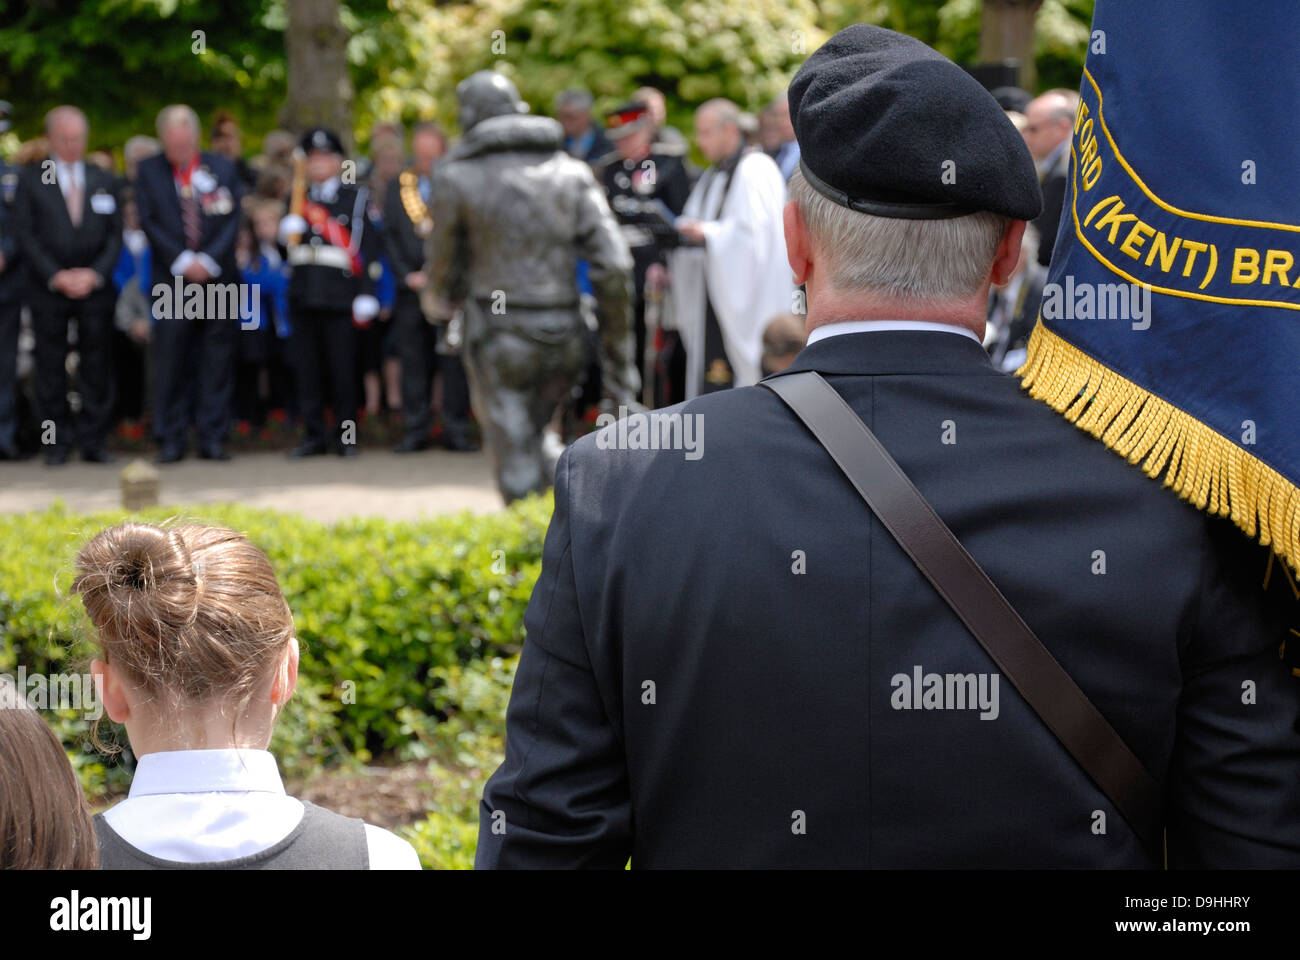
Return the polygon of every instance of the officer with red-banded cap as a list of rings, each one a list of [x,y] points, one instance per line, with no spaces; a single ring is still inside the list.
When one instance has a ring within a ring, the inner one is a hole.
[[[367,217],[368,193],[344,167],[342,144],[337,134],[325,127],[310,128],[301,139],[308,181],[301,214],[291,213],[280,222],[280,240],[287,245],[291,276],[288,295],[292,326],[291,348],[295,361],[304,434],[302,442],[289,453],[291,457],[322,455],[333,449],[342,456],[356,456],[356,418],[358,407],[357,328],[372,322],[380,307],[372,291],[380,270],[378,228]],[[324,414],[326,382],[335,426],[327,431]]]
[[[595,167],[634,260],[634,316],[637,363],[643,363],[646,355],[646,284],[648,272],[658,264],[661,278],[667,251],[676,246],[679,238],[672,221],[680,214],[690,193],[691,185],[682,149],[659,141],[653,119],[646,105],[633,101],[617,108],[606,115],[606,133],[616,148],[598,160]],[[655,406],[673,401],[657,389]]]

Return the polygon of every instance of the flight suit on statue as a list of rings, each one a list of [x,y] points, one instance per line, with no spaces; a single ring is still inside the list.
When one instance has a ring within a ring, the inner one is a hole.
[[[467,133],[433,174],[433,230],[429,238],[430,289],[444,301],[463,302],[465,315],[464,356],[473,405],[490,451],[502,496],[509,502],[550,486],[559,451],[543,444],[544,429],[579,381],[585,362],[584,325],[576,279],[577,260],[586,260],[595,297],[602,356],[602,381],[608,406],[634,407],[639,389],[631,327],[631,255],[590,167],[562,152],[562,127],[553,119],[522,115],[527,109],[506,77],[483,70],[460,84],[461,126]]]

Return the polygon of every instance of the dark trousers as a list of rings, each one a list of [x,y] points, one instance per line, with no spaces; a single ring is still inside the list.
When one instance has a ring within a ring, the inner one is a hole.
[[[294,392],[294,374],[290,366],[290,342],[282,339],[269,326],[264,329],[238,331],[237,339],[237,369],[234,396],[234,417],[257,428],[262,428],[270,410],[279,409],[294,412],[297,406],[297,398]]]
[[[185,448],[191,408],[191,392],[193,388],[193,414],[201,449],[221,445],[229,429],[233,399],[235,338],[239,323],[238,318],[186,318],[182,317],[158,317],[153,328],[154,434],[161,447]]]
[[[123,331],[114,329],[112,339],[117,400],[114,418],[137,420],[143,416],[146,407],[147,361],[147,348]]]
[[[459,356],[438,354],[436,348],[438,328],[427,321],[420,307],[418,295],[409,290],[398,294],[393,313],[394,333],[401,364],[402,409],[405,437],[410,440],[424,440],[428,438],[431,426],[430,394],[434,375],[442,378],[442,413],[445,429],[459,439],[464,439],[470,407],[466,374]]]
[[[442,383],[442,419],[446,431],[460,439],[467,439],[468,426],[471,407],[469,396],[468,379],[460,354],[437,354],[437,371]]]
[[[0,448],[11,448],[16,445],[17,429],[17,351],[20,326],[21,303],[18,299],[10,302],[0,302]]]
[[[303,421],[305,440],[323,444],[329,434],[324,415],[324,403],[328,394],[334,421],[333,441],[337,445],[342,439],[340,432],[345,420],[355,424],[358,406],[358,385],[356,371],[358,340],[348,303],[343,310],[326,310],[291,306],[292,341],[299,394],[299,408]]]
[[[31,303],[35,338],[35,364],[37,416],[41,426],[41,437],[47,448],[78,446],[84,451],[102,446],[111,427],[115,403],[115,388],[112,346],[113,304],[100,298],[92,303],[53,302],[43,299]],[[75,436],[68,419],[66,362],[69,318],[77,319],[78,389],[82,401]],[[51,439],[46,431],[51,424],[55,430]]]

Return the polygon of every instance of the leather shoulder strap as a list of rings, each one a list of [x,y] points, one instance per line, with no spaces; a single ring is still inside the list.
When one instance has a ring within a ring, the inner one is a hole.
[[[935,512],[874,435],[837,392],[815,371],[773,377],[761,382],[793,409],[853,484],[868,505],[1027,702],[1128,822],[1157,862],[1162,862],[1162,794],[1159,786],[1112,727],[1041,642]]]

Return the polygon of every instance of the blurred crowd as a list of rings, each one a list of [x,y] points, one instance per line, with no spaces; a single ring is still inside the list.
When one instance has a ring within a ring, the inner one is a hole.
[[[155,134],[132,136],[118,149],[93,141],[93,127],[76,107],[58,107],[0,168],[0,460],[43,454],[54,465],[76,452],[90,462],[113,462],[108,446],[115,433],[153,436],[164,462],[186,457],[194,431],[200,456],[223,460],[228,431],[255,432],[270,422],[301,425],[304,437],[292,454],[357,453],[330,441],[341,422],[389,421],[400,451],[477,448],[455,317],[431,316],[421,296],[433,170],[453,145],[438,124],[377,123],[369,132],[366,154],[350,158],[340,136],[332,130],[270,131],[255,154],[247,152],[234,114],[220,109],[205,126],[189,107],[174,104],[158,117]],[[784,195],[757,185],[788,180],[800,162],[784,94],[755,116],[724,100],[709,101],[696,112],[693,142],[708,166],[702,171],[690,160],[692,138],[667,123],[664,95],[645,87],[598,119],[590,92],[567,89],[551,104],[569,154],[591,165],[634,260],[636,354],[646,406],[664,406],[712,389],[744,385],[789,363],[805,342],[798,301],[780,286],[729,305],[709,285],[718,272],[743,287],[756,215],[779,225]],[[1022,90],[993,91],[1024,137],[1039,167],[1046,212],[1027,234],[1020,269],[990,297],[985,344],[997,366],[1010,371],[1023,359],[1057,229],[1077,95],[1060,89],[1032,98]],[[157,286],[175,281],[206,284],[234,280],[257,292],[257,305],[236,315],[186,317],[178,297],[174,324],[160,315]],[[600,370],[593,352],[589,375],[570,413],[579,419],[595,408]],[[701,270],[700,319],[692,324],[688,274],[693,263]],[[0,133],[9,129],[9,105],[0,103]],[[728,229],[728,218],[742,218],[744,229]],[[336,430],[324,427],[327,408]]]

